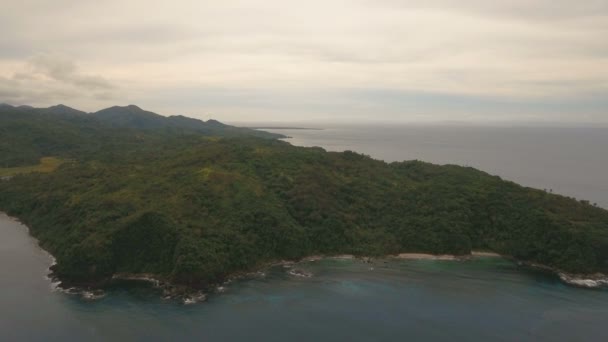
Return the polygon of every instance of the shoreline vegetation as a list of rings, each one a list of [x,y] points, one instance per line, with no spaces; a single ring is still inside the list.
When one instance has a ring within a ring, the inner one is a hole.
[[[401,254],[401,258],[457,259],[474,251],[493,251],[530,265],[544,265],[564,274],[562,279],[580,287],[603,283],[601,274],[608,274],[608,211],[586,202],[519,185],[473,168],[454,165],[436,165],[415,160],[389,163],[351,151],[329,152],[317,147],[298,147],[279,140],[282,135],[224,125],[214,120],[202,121],[184,117],[164,117],[135,106],[113,107],[90,114],[59,106],[44,109],[0,107],[0,129],[5,135],[0,143],[0,166],[6,170],[31,170],[44,156],[66,161],[50,172],[20,172],[0,182],[0,209],[23,222],[40,244],[58,260],[51,271],[67,285],[76,284],[93,287],[105,282],[150,275],[167,284],[169,293],[197,289],[208,289],[233,276],[277,260],[301,260],[311,255],[350,255],[377,257]],[[434,256],[425,256],[407,251],[428,253]],[[294,270],[293,276],[308,276]]]
[[[282,266],[290,269],[299,264],[327,259],[360,261],[366,263],[372,263],[379,260],[422,260],[445,261],[466,261],[475,258],[503,258],[513,261],[519,266],[556,275],[564,283],[570,286],[587,289],[592,289],[608,287],[608,275],[600,273],[590,274],[572,274],[544,265],[516,260],[512,257],[489,251],[473,251],[469,254],[461,255],[443,254],[439,255],[426,253],[402,253],[377,257],[358,256],[351,254],[325,255],[312,255],[296,260],[280,260],[266,263],[247,271],[236,272],[217,284],[213,284],[204,289],[197,289],[182,285],[175,284],[161,276],[151,273],[115,273],[108,279],[95,283],[75,283],[67,281],[54,273],[54,268],[57,264],[56,258],[41,246],[35,236],[31,234],[30,228],[18,219],[0,211],[0,216],[4,216],[23,226],[29,237],[36,241],[36,246],[49,256],[50,264],[46,278],[50,282],[51,290],[78,296],[85,300],[95,301],[105,297],[107,288],[124,282],[148,284],[161,291],[161,297],[166,300],[177,300],[186,305],[204,302],[210,294],[224,292],[229,284],[237,280],[264,277],[268,268]],[[291,269],[288,274],[298,277],[312,277],[309,273],[297,269]]]

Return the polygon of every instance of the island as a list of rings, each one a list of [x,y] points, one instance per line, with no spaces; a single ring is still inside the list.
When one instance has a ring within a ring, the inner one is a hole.
[[[181,116],[165,117],[134,106],[114,107],[88,114],[62,105],[46,108],[0,105],[0,210],[24,222],[43,248],[57,258],[53,273],[66,284],[99,287],[115,278],[152,279],[193,289],[207,289],[234,275],[277,261],[295,261],[313,255],[348,255],[372,257],[413,253],[466,256],[476,249],[507,256],[526,264],[543,267],[575,279],[578,274],[593,277],[608,273],[608,211],[583,201],[522,186],[472,168],[453,165],[440,166],[420,161],[385,162],[354,152],[328,152],[320,148],[295,147],[279,139],[284,136],[251,129],[229,126],[213,120],[203,121]]]

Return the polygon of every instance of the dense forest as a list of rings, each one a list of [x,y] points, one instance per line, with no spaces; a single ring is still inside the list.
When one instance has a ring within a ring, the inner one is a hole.
[[[44,247],[58,259],[56,271],[63,279],[84,283],[106,279],[119,272],[148,273],[182,284],[201,288],[238,271],[250,269],[268,261],[299,258],[314,254],[349,254],[373,256],[410,252],[465,255],[475,249],[488,250],[573,273],[608,272],[608,211],[574,199],[524,187],[471,168],[448,165],[440,166],[418,161],[387,163],[354,152],[332,153],[319,148],[294,147],[266,133],[181,117],[166,118],[134,107],[116,107],[90,115],[72,110],[40,110],[5,106],[0,108],[0,170],[16,170],[0,182],[0,209],[22,220]],[[54,167],[37,173],[33,168],[44,157],[62,161]]]

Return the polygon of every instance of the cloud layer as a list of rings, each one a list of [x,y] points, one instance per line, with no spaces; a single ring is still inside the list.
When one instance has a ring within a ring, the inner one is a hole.
[[[116,98],[114,93],[115,87],[109,81],[99,76],[95,76],[82,73],[73,61],[63,56],[53,55],[36,55],[21,63],[17,63],[11,76],[0,76],[0,99],[13,103],[36,104],[50,104],[78,99],[95,102],[103,102]]]
[[[203,117],[211,115],[226,120],[300,120],[304,118],[329,120],[376,119],[411,121],[446,120],[523,120],[607,122],[608,62],[608,2],[599,0],[568,1],[564,0],[462,1],[341,0],[191,1],[38,1],[27,0],[0,5],[0,31],[12,33],[0,36],[0,100],[42,105],[63,102],[91,110],[113,103],[135,103],[167,114],[182,113]]]

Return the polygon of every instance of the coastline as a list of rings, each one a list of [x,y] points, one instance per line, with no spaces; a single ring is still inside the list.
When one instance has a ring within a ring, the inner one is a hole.
[[[608,288],[608,274],[599,273],[585,274],[578,274],[565,272],[561,270],[545,265],[532,262],[522,261],[512,259],[521,266],[527,267],[538,271],[547,272],[558,276],[561,281],[566,284],[575,287],[590,289]]]
[[[356,260],[366,263],[372,263],[376,260],[392,259],[397,260],[465,261],[477,258],[502,258],[511,260],[519,266],[556,275],[565,285],[586,289],[595,289],[608,287],[608,275],[600,273],[590,274],[572,274],[541,264],[517,260],[510,256],[488,251],[471,251],[471,253],[463,255],[416,253],[402,253],[377,257],[358,256],[350,254],[324,255],[313,255],[296,260],[278,260],[262,263],[256,267],[246,270],[234,272],[220,282],[211,284],[205,288],[201,289],[171,282],[158,275],[150,273],[116,273],[108,279],[97,283],[81,284],[66,282],[53,275],[52,268],[55,262],[49,268],[49,273],[47,277],[52,283],[52,288],[68,294],[79,295],[86,300],[96,300],[105,297],[104,289],[111,285],[118,286],[121,282],[132,283],[147,283],[161,291],[161,297],[165,300],[177,300],[186,305],[204,302],[209,294],[225,292],[227,286],[236,280],[263,278],[270,267],[282,267],[289,269],[288,274],[295,277],[309,278],[313,275],[297,268],[298,264],[328,260]],[[55,260],[50,254],[51,259]]]
[[[465,261],[477,257],[504,257],[496,253],[488,252],[473,251],[468,255],[438,255],[423,253],[403,253],[378,257],[357,256],[352,254],[322,255],[312,255],[296,260],[276,260],[262,263],[248,270],[238,271],[227,276],[220,282],[210,284],[204,288],[197,288],[172,282],[159,275],[151,273],[115,273],[109,278],[98,281],[86,283],[72,282],[61,278],[54,274],[53,268],[56,264],[54,257],[47,252],[51,257],[53,262],[49,269],[47,277],[52,284],[52,289],[66,294],[77,295],[86,300],[95,300],[103,298],[105,294],[104,289],[124,283],[145,283],[161,291],[161,297],[166,300],[177,300],[186,305],[206,301],[208,294],[224,292],[226,286],[237,280],[258,278],[266,276],[266,271],[271,267],[281,266],[290,270],[286,273],[292,276],[310,278],[311,274],[296,268],[297,264],[327,260],[356,260],[366,263],[372,263],[376,260],[390,259],[411,260]]]
[[[560,281],[569,286],[586,289],[596,289],[608,287],[608,275],[600,273],[588,274],[573,274],[548,266],[532,262],[522,261],[509,256],[487,251],[471,251],[470,254],[461,255],[418,253],[401,253],[376,257],[358,256],[350,254],[326,255],[313,255],[296,260],[278,260],[266,262],[247,270],[239,271],[227,276],[220,282],[211,284],[203,289],[188,286],[171,282],[158,275],[149,273],[117,273],[104,281],[82,285],[66,282],[53,275],[51,266],[47,277],[54,284],[54,288],[68,294],[76,294],[87,300],[95,300],[105,297],[103,289],[121,282],[135,282],[148,283],[153,287],[161,290],[162,298],[166,300],[179,300],[182,304],[187,305],[205,301],[209,294],[224,292],[227,285],[238,280],[265,277],[267,268],[281,266],[290,270],[286,273],[292,276],[309,278],[313,275],[300,270],[294,267],[299,264],[324,260],[356,260],[366,263],[372,263],[376,260],[390,259],[399,260],[465,261],[477,258],[502,258],[514,261],[518,266],[552,274],[558,277]],[[49,254],[54,261],[55,259]]]
[[[31,234],[30,228],[18,219],[0,211],[0,215],[15,221],[25,228],[29,237],[35,240],[37,246],[49,256],[49,266],[45,277],[50,283],[51,290],[73,295],[77,295],[86,300],[95,300],[105,297],[104,289],[125,282],[134,282],[147,283],[161,291],[163,300],[180,300],[184,305],[205,301],[208,294],[224,292],[225,286],[236,280],[250,278],[264,277],[269,267],[280,266],[291,268],[301,263],[318,261],[326,259],[347,260],[357,260],[367,263],[380,259],[455,261],[464,261],[476,258],[504,258],[512,260],[520,266],[526,267],[556,275],[564,283],[571,286],[588,289],[594,289],[608,287],[608,275],[600,273],[588,274],[573,274],[548,266],[532,262],[518,260],[510,256],[504,255],[489,251],[472,251],[468,254],[462,255],[418,253],[400,253],[378,257],[358,256],[350,254],[324,255],[312,255],[296,260],[276,260],[262,263],[248,270],[238,271],[226,276],[221,282],[212,284],[202,289],[180,284],[174,283],[157,274],[147,273],[115,273],[110,277],[99,281],[83,282],[74,282],[57,276],[54,272],[57,262],[52,254],[40,246],[38,239]],[[293,276],[304,277],[313,276],[297,269],[292,269],[288,273]]]

